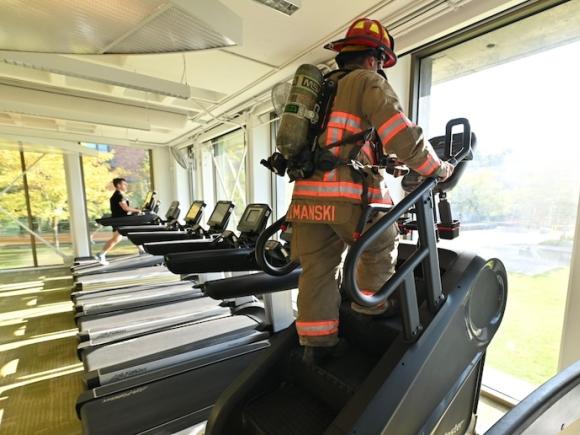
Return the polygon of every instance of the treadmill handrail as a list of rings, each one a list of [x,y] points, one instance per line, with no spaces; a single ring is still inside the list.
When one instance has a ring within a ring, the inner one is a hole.
[[[508,435],[520,434],[541,418],[550,409],[575,388],[580,388],[580,360],[579,360],[540,386],[524,399],[515,407],[507,413],[488,430],[485,435]],[[575,406],[576,415],[572,417],[576,419],[580,417],[580,407]],[[559,420],[559,424],[565,423]]]

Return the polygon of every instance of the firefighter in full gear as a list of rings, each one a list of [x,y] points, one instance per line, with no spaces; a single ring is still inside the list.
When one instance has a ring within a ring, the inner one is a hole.
[[[327,44],[325,48],[338,52],[336,59],[339,69],[330,74],[337,82],[336,90],[317,140],[318,148],[333,155],[338,163],[334,166],[316,170],[311,177],[296,180],[292,200],[286,217],[293,227],[292,256],[300,262],[303,270],[299,280],[298,311],[296,326],[301,346],[305,346],[304,361],[315,363],[340,352],[338,335],[340,295],[337,278],[342,255],[347,246],[353,244],[358,237],[357,226],[363,208],[369,203],[393,204],[377,166],[377,155],[396,154],[397,158],[422,176],[445,179],[452,174],[453,167],[439,159],[420,129],[406,117],[395,94],[381,68],[395,66],[394,41],[379,21],[363,18],[357,20],[350,26],[344,39]],[[398,230],[395,225],[384,233],[361,257],[358,268],[358,285],[369,294],[376,292],[388,278],[394,274],[398,243]],[[393,297],[383,304],[370,309],[351,302],[352,310],[364,315],[388,315],[396,309],[397,301]],[[376,216],[369,226],[382,216]]]

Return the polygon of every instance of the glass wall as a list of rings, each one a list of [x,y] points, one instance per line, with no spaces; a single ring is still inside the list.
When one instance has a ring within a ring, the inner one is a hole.
[[[509,273],[509,293],[507,310],[502,326],[488,352],[485,383],[516,398],[556,373],[570,268],[570,263],[580,185],[580,172],[577,167],[580,156],[580,143],[574,130],[577,120],[577,103],[580,99],[577,69],[569,66],[580,51],[580,2],[569,2],[424,58],[420,62],[419,124],[424,127],[429,137],[444,134],[445,122],[454,117],[468,117],[478,140],[475,156],[459,185],[448,195],[456,216],[462,223],[462,236],[449,243],[452,248],[466,248],[485,257],[498,257],[505,263]]]
[[[243,130],[239,129],[212,140],[213,148],[214,178],[216,196],[216,200],[231,200],[235,205],[235,215],[231,222],[234,226],[237,225],[237,220],[241,215],[247,204],[246,177],[246,149],[245,134]]]
[[[112,183],[113,178],[122,177],[127,179],[129,186],[128,195],[131,206],[141,207],[146,193],[152,189],[151,170],[151,158],[149,150],[119,146],[112,146],[101,144],[83,144],[97,151],[98,156],[82,156],[82,164],[84,183],[84,187],[91,243],[92,254],[99,252],[103,245],[111,236],[111,228],[98,226],[94,220],[110,213],[109,197],[113,194],[114,190]],[[112,250],[111,255],[136,253],[137,249],[130,241],[124,240]]]
[[[63,156],[59,154],[43,153],[2,149],[0,153],[0,242],[0,268],[5,269],[23,267],[63,264],[63,256],[73,255],[67,201],[67,196]],[[28,228],[35,232],[39,237],[33,235],[25,229]]]
[[[0,229],[0,269],[5,269],[34,266],[35,262],[32,248],[33,238],[18,223],[29,226],[26,197],[22,172],[21,152],[14,150],[2,150],[0,152],[0,193]]]

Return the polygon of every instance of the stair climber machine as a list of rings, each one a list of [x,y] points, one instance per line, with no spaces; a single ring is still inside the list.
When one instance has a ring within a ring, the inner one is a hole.
[[[117,223],[112,224],[108,223],[115,219],[126,219],[119,222],[119,225],[146,225],[158,218],[157,213],[159,206],[159,202],[156,197],[156,192],[148,192],[141,208],[143,214],[137,215],[130,215],[119,218],[113,218],[108,216],[104,216],[101,218],[96,220],[101,226],[117,226]],[[73,262],[73,267],[85,264],[97,263],[95,259],[92,255],[87,257],[76,257]]]
[[[89,264],[73,267],[73,276],[77,282],[81,283],[85,281],[91,281],[96,279],[101,282],[104,277],[81,279],[92,275],[108,273],[159,265],[162,263],[162,257],[157,257],[143,253],[110,260],[107,265],[96,262]],[[168,224],[173,225],[179,217],[180,210],[178,201],[173,201],[167,211],[165,216],[165,220],[158,219],[159,224],[164,226]],[[157,225],[145,225],[145,227],[156,227]]]
[[[156,305],[199,296],[199,290],[193,288],[193,281],[186,276],[186,281],[172,282],[151,283],[113,289],[100,287],[90,290],[85,290],[73,292],[72,297],[78,317],[86,315],[96,315],[146,306]],[[191,206],[185,218],[187,228],[199,227],[199,223],[201,219],[205,205],[204,201],[194,201]],[[136,233],[126,232],[130,239],[132,235],[153,233]],[[172,280],[176,279],[175,275],[171,274]]]
[[[486,348],[501,323],[507,299],[507,277],[503,264],[497,259],[485,260],[476,255],[437,247],[435,200],[456,183],[466,162],[462,160],[470,154],[471,132],[467,120],[459,119],[448,122],[443,149],[436,147],[440,156],[459,166],[448,182],[438,184],[435,178],[424,179],[410,194],[394,207],[370,204],[359,221],[362,228],[374,212],[386,213],[351,246],[344,263],[342,287],[345,299],[341,305],[339,334],[346,348],[343,356],[329,359],[316,365],[303,362],[302,351],[293,325],[280,333],[278,338],[218,399],[207,422],[205,434],[301,434],[461,434],[473,429]],[[411,209],[416,214],[417,244],[400,243],[397,272],[373,295],[365,295],[357,285],[356,272],[357,261],[370,244]],[[399,314],[389,318],[365,316],[351,311],[350,300],[371,308],[395,295],[399,295]],[[452,135],[452,129],[459,124],[463,126],[462,134]]]
[[[297,287],[300,270],[289,262],[289,245],[283,240],[262,242],[258,239],[257,248],[267,251],[255,256],[266,259],[282,272],[280,276],[273,276],[264,272],[207,282],[200,286],[205,295],[217,300],[245,298],[262,293],[264,303],[251,302],[238,307],[229,315],[225,315],[117,343],[124,347],[116,364],[104,364],[103,368],[87,373],[87,382],[92,389],[81,395],[77,402],[77,411],[86,434],[173,433],[205,421],[217,397],[236,377],[270,346],[270,338],[276,332],[287,327],[293,320],[291,299],[289,293],[277,293]],[[123,359],[128,352],[132,352],[133,361],[129,364]],[[276,297],[282,297],[286,304],[274,304]],[[255,268],[256,260],[252,260],[247,266]],[[208,251],[197,252],[201,259]],[[195,267],[192,261],[192,268],[201,268],[201,262]],[[269,309],[276,305],[277,309]]]
[[[163,255],[169,252],[173,252],[172,249],[179,249],[179,247],[188,243],[202,243],[217,237],[224,232],[229,222],[232,213],[234,209],[234,204],[230,201],[218,201],[214,209],[207,222],[208,229],[206,230],[200,225],[194,225],[178,231],[160,231],[153,234],[132,234],[133,242],[142,244],[145,251],[151,254],[158,255]]]

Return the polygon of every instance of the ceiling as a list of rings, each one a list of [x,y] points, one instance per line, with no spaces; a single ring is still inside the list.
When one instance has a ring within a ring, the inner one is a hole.
[[[251,0],[222,0],[231,15],[217,16],[211,25],[241,18],[242,27],[237,39],[240,45],[196,51],[158,54],[132,54],[70,55],[0,51],[0,138],[15,140],[19,137],[75,142],[79,141],[129,145],[163,146],[181,144],[194,134],[202,131],[238,109],[267,99],[267,92],[277,82],[289,79],[300,63],[318,63],[330,60],[333,54],[321,48],[323,44],[342,35],[354,18],[365,15],[380,19],[391,28],[400,50],[408,49],[451,29],[442,17],[455,17],[464,23],[523,1],[489,0],[485,2],[470,0],[303,0],[301,8],[289,17]],[[66,48],[67,34],[63,30],[60,13],[46,14],[21,22],[17,35],[27,34],[33,40],[49,39],[52,32],[60,32],[55,39],[61,49]],[[96,41],[105,48],[112,37],[102,35],[96,23],[89,31],[95,38],[82,39],[82,51]],[[177,4],[184,8],[194,3],[186,0],[137,0],[123,4]],[[0,28],[0,49],[6,50],[10,37]],[[7,0],[2,6],[38,2]],[[108,2],[102,0],[87,3],[97,5]],[[15,19],[22,15],[13,11]],[[43,51],[50,51],[46,44]],[[217,0],[195,0],[203,2]],[[75,1],[68,6],[74,8]]]

